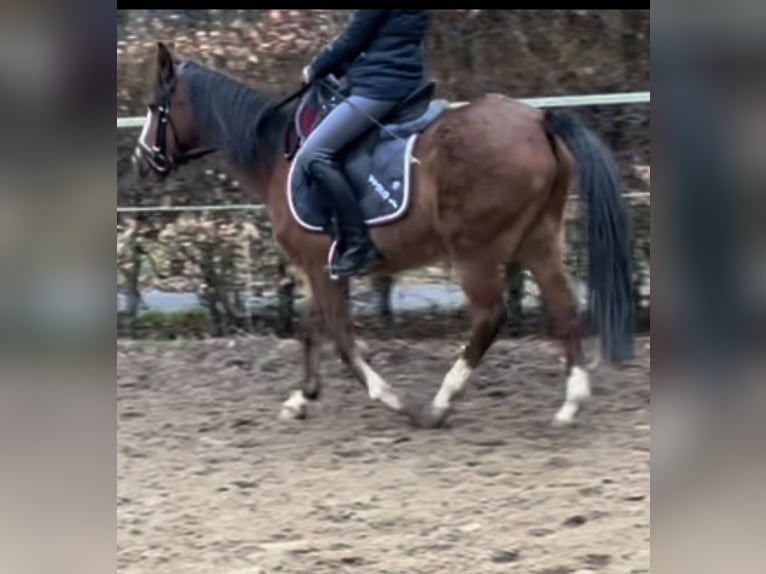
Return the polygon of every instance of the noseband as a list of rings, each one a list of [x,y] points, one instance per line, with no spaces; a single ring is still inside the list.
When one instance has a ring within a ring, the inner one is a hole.
[[[154,147],[147,145],[143,135],[139,140],[138,144],[144,154],[147,161],[154,170],[161,174],[166,174],[173,168],[217,151],[216,149],[211,147],[195,149],[173,157],[169,156],[167,152],[167,135],[168,125],[176,133],[169,111],[171,98],[175,88],[175,81],[163,91],[160,105],[157,107],[158,121]]]

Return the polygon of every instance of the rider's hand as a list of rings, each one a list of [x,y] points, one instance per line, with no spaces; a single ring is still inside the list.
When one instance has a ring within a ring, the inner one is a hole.
[[[310,66],[307,66],[303,68],[302,73],[302,80],[304,85],[311,83],[311,71]]]

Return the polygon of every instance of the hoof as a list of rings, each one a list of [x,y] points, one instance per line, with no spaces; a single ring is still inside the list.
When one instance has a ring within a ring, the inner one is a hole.
[[[575,420],[575,416],[579,409],[578,403],[574,401],[566,401],[556,413],[553,419],[553,426],[558,427],[563,427],[571,425]]]
[[[307,415],[305,407],[297,409],[291,406],[283,406],[279,414],[279,419],[283,421],[298,420],[305,419]]]
[[[556,414],[553,418],[552,425],[555,427],[565,427],[569,426],[573,424],[575,419],[574,416],[576,412],[576,408],[569,405],[564,405]]]
[[[451,411],[449,408],[439,409],[435,409],[432,403],[428,403],[425,407],[421,407],[413,405],[408,405],[407,413],[412,423],[419,427],[426,429],[431,429],[440,428],[446,421]]]
[[[553,417],[551,425],[556,428],[561,428],[573,425],[573,419],[569,419],[562,417],[561,418],[558,414]]]
[[[304,397],[301,391],[295,391],[285,403],[283,404],[279,415],[279,419],[284,421],[305,419],[307,414],[307,404],[308,402]]]

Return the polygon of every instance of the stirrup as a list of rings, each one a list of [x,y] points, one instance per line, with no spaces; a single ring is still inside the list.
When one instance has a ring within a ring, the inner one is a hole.
[[[367,247],[366,260],[362,263],[354,266],[350,269],[340,272],[338,270],[338,265],[348,252],[345,252],[339,257],[337,262],[331,262],[329,265],[329,271],[333,277],[340,277],[363,276],[375,270],[383,261],[383,256],[374,244],[370,242]]]
[[[338,250],[338,246],[339,240],[334,238],[333,241],[328,252],[327,260],[324,269],[332,280],[336,281],[341,278],[333,273],[333,265],[334,261],[339,255],[335,256]]]

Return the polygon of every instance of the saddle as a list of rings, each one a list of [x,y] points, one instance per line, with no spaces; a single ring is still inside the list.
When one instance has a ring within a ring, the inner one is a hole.
[[[314,83],[299,103],[295,116],[294,130],[288,130],[285,145],[285,153],[288,160],[292,160],[300,147],[307,138],[330,113],[339,104],[351,94],[346,78],[340,79],[330,75]],[[388,128],[392,128],[389,135],[395,137],[407,137],[403,132],[411,132],[420,131],[419,126],[406,125],[421,118],[426,112],[433,99],[435,88],[435,81],[428,81],[409,94],[379,121],[385,126],[384,135]],[[359,138],[364,138],[368,131]]]
[[[366,224],[372,226],[390,223],[406,215],[410,202],[411,167],[414,161],[413,151],[419,135],[435,121],[450,105],[445,99],[434,99],[435,82],[428,82],[415,90],[401,101],[375,125],[346,146],[338,155],[337,159],[354,190]],[[302,144],[340,102],[350,95],[348,84],[330,76],[317,82],[303,95],[287,133],[285,144],[285,155],[292,160]],[[292,215],[301,226],[308,230],[328,233],[331,228],[331,216],[301,170],[296,170],[294,161],[289,171],[286,191]]]

